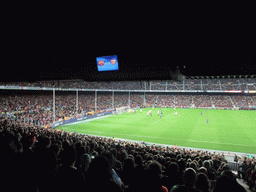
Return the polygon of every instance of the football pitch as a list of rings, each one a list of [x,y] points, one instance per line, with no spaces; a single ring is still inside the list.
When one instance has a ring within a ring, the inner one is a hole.
[[[174,145],[188,147],[207,149],[236,152],[249,153],[256,154],[256,111],[236,110],[220,110],[216,109],[212,110],[198,109],[183,109],[177,108],[174,112],[174,108],[162,108],[163,113],[162,120],[157,113],[160,108],[145,108],[141,113],[138,109],[135,114],[124,113],[120,115],[116,115],[102,116],[99,118],[90,119],[83,121],[56,127],[57,129],[84,134],[111,137],[127,139],[131,140],[142,141],[158,144]],[[151,109],[152,111],[152,116],[147,116],[147,112]],[[209,123],[207,125],[207,118],[209,119]],[[178,115],[174,115],[176,111]]]

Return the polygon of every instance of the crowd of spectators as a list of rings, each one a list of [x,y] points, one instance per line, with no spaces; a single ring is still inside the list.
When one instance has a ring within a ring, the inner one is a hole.
[[[222,79],[220,80],[221,84],[230,84],[228,83],[234,84],[238,84],[243,82],[240,81],[242,78],[241,79],[237,78],[233,78],[235,79]],[[246,82],[250,82],[248,81],[250,80],[246,81]]]
[[[37,124],[45,125],[50,123],[51,120],[52,122],[52,112],[46,109],[52,107],[52,96],[48,95],[22,95],[16,94],[14,95],[1,95],[0,100],[0,109],[1,113],[12,115],[12,117],[16,116],[16,120],[24,122],[33,122]]]
[[[157,101],[157,106],[161,106],[174,107],[174,96],[172,95],[159,95]]]
[[[156,100],[157,95],[151,94],[145,94],[145,97],[147,105],[153,106],[154,104],[155,106]]]
[[[236,85],[222,84],[221,87],[222,90],[241,90],[241,86],[240,85]]]
[[[214,95],[210,97],[212,97],[212,104],[214,104],[216,108],[232,108],[232,103],[229,97],[229,96],[222,95],[224,96],[222,96],[218,95]]]
[[[190,108],[192,103],[192,96],[186,95],[178,95],[176,96],[175,97],[175,106],[179,107],[180,108]]]
[[[237,107],[248,107],[249,105],[253,105],[253,101],[251,97],[243,96],[231,96],[232,101],[234,101],[231,103]]]
[[[218,84],[203,84],[202,88],[203,86],[203,90],[221,90],[221,86]]]
[[[192,107],[192,103],[196,107],[212,107],[213,104],[217,108],[221,108],[244,107],[255,106],[256,102],[256,96],[236,96],[214,95],[211,96],[207,95],[173,95],[135,93],[133,91],[130,95],[130,104],[131,108],[139,107],[145,104],[145,106],[150,106],[183,107],[181,108]],[[120,107],[129,105],[129,93],[115,93],[113,98],[113,92],[97,92],[97,100],[96,102],[97,108],[95,111],[95,92],[80,92],[78,95],[78,105],[76,105],[76,92],[70,92],[58,91],[55,96],[55,122],[66,117],[70,118],[74,118],[86,115],[89,112],[93,111],[97,112]],[[1,94],[0,99],[0,113],[10,115],[18,121],[32,123],[35,125],[50,125],[53,121],[53,96],[51,93],[31,94],[19,94],[19,92],[13,92],[11,95]]]
[[[58,81],[54,80],[52,81],[32,82],[9,82],[1,83],[1,85],[6,86],[18,86],[37,87],[46,87],[65,88],[70,88],[89,89],[114,89],[121,90],[119,89],[126,90],[145,90],[145,82],[143,81],[119,81],[103,82],[105,81],[97,82],[91,82],[79,80],[62,80]],[[146,86],[148,86],[147,83]]]
[[[90,111],[95,110],[95,93],[83,93],[78,95],[78,104],[79,112],[77,113],[81,113],[83,111]]]
[[[201,80],[197,79],[192,79],[194,80],[190,79],[185,79],[184,82],[184,84],[201,84]]]
[[[250,190],[256,191],[256,165],[255,167],[256,163],[254,156],[253,159],[250,159],[246,157],[242,157],[241,160],[238,172],[238,177],[243,179],[249,187]]]
[[[175,145],[174,147],[151,145],[145,145],[145,142],[138,143],[116,140],[112,138],[97,137],[73,133],[69,133],[52,129],[46,129],[36,126],[25,126],[20,123],[15,124],[8,119],[0,121],[1,165],[1,189],[4,191],[52,192],[78,191],[95,191],[132,192],[143,191],[175,192],[186,191],[205,192],[234,191],[241,192],[247,191],[236,180],[237,176],[232,172],[224,155],[197,150],[197,151],[182,149]],[[243,175],[245,180],[249,175],[252,189],[255,181],[255,161],[251,161],[248,166],[244,169],[239,174]]]
[[[255,78],[241,78],[239,79],[238,79],[241,84],[254,83],[254,85],[256,81]]]
[[[151,86],[151,90],[166,90],[166,87],[168,90],[169,86],[163,85],[154,84],[152,85]]]
[[[212,107],[212,102],[211,104],[210,96],[208,95],[202,95],[204,96],[200,95],[196,95],[194,96],[193,97],[193,103],[195,106],[196,107]]]
[[[169,85],[167,86],[167,90],[184,90],[183,87],[183,85],[181,84],[171,84],[173,85]],[[153,89],[152,88],[152,90],[153,90]]]
[[[247,85],[246,90],[256,90],[256,85]]]
[[[253,102],[253,106],[256,106],[256,96],[251,96]]]
[[[221,83],[223,79],[202,79],[201,82],[202,80],[202,84],[220,84]],[[231,81],[233,80],[231,79],[230,79]]]
[[[159,191],[182,191],[190,189],[190,191],[224,191],[237,190],[244,191],[235,180],[236,176],[231,171],[224,157],[220,155],[182,149],[160,147],[155,145],[149,146],[98,137],[87,136],[76,134],[69,134],[63,131],[59,132],[52,129],[44,129],[39,126],[52,124],[53,118],[53,95],[44,93],[36,94],[20,94],[14,91],[11,95],[1,94],[0,99],[0,113],[8,114],[12,117],[1,122],[0,129],[1,134],[0,138],[2,154],[5,158],[1,158],[1,165],[7,168],[0,169],[3,176],[2,187],[6,186],[10,188],[28,191],[65,191],[69,190],[82,191],[101,191],[105,190],[116,191]],[[233,103],[236,107],[245,107],[256,103],[256,96],[231,96],[232,103],[229,96],[213,95],[211,100],[210,95],[175,95],[175,107],[190,107],[193,102],[196,107],[209,107],[213,104],[217,107],[231,108]],[[78,102],[78,115],[76,111],[76,93],[68,92],[56,92],[55,101],[55,120],[66,117],[75,117],[84,112],[95,110],[95,92],[79,93]],[[97,111],[112,108],[114,99],[114,108],[129,105],[129,93],[115,93],[114,98],[112,92],[97,92]],[[148,105],[154,105],[156,101],[158,106],[174,107],[174,95],[145,94],[145,100]],[[255,183],[255,163],[246,159],[238,173],[248,184],[252,189]],[[81,83],[75,82],[63,83],[50,82],[43,84],[50,87],[59,85],[65,88],[91,86],[91,83],[85,82]],[[131,84],[127,81],[125,86],[116,82],[100,84],[95,82],[96,87],[105,88],[110,85],[117,88],[123,86],[129,89],[139,86],[143,88],[143,84],[137,83]],[[144,102],[144,93],[130,93],[130,100],[131,107],[142,106]],[[185,87],[193,89],[200,85],[186,81]],[[170,85],[169,81],[167,87],[183,87],[182,83]],[[217,84],[217,80],[206,81]],[[29,173],[27,178],[21,175],[25,173]],[[14,180],[17,185],[10,185]],[[36,85],[32,83],[26,86]]]
[[[184,87],[185,90],[201,90],[201,85],[199,84],[185,84]]]
[[[172,85],[175,84],[179,85],[183,85],[183,80],[177,81],[179,80],[168,80],[166,81],[168,85]]]
[[[114,97],[114,108],[120,108],[118,107],[128,106],[129,104],[129,97],[127,93],[117,93],[119,94],[115,94]],[[130,103],[131,105],[131,100]]]
[[[144,105],[144,94],[140,94],[134,93],[135,94],[131,94],[130,97],[131,108],[133,108]],[[128,96],[127,94],[127,98],[128,100]]]
[[[99,82],[91,82],[79,80],[61,80],[57,81],[55,80],[51,81],[31,82],[11,82],[1,83],[0,85],[9,86],[16,86],[39,87],[44,87],[67,88],[92,89],[105,89],[128,90],[186,90],[256,90],[256,78],[241,78],[239,79],[194,79],[196,80],[187,79],[180,81],[169,80],[163,81],[121,81]],[[255,84],[253,85],[246,85],[248,84]]]

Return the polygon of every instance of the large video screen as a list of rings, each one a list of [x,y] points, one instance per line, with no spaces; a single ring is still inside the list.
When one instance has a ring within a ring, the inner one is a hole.
[[[117,55],[112,55],[114,56],[108,56],[96,57],[96,59],[98,71],[110,71],[119,70],[118,63]]]

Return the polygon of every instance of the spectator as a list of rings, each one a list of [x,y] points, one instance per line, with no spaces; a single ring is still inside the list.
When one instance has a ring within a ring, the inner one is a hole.
[[[107,158],[103,156],[99,156],[92,161],[89,167],[86,178],[86,187],[88,191],[105,191],[120,192],[124,191],[114,182],[112,174],[112,168],[110,163],[107,159]]]
[[[201,159],[199,159],[198,162],[199,167],[198,165],[199,168],[203,166],[202,163],[203,165],[203,163]]]
[[[238,184],[237,186],[234,180],[228,176],[224,175],[221,175],[217,180],[216,185],[213,190],[213,192],[220,192],[233,191],[240,192],[244,192],[246,191],[241,185],[239,188]]]
[[[200,167],[198,171],[198,173],[203,173],[207,176],[208,175],[207,170],[205,167]]]
[[[147,183],[145,170],[146,170],[143,164],[143,160],[141,156],[139,155],[137,155],[135,159],[135,166],[133,175],[130,177],[134,177],[134,179],[132,185],[129,185],[127,191],[141,191],[145,189],[145,186]],[[131,159],[130,161],[132,161]]]
[[[74,166],[77,158],[77,155],[74,147],[73,146],[69,146],[65,149],[64,149],[62,157],[62,163],[63,163],[59,168],[57,172],[56,177],[58,181],[58,189],[61,191],[84,191],[82,190],[83,184],[83,177],[81,173],[79,173],[78,169]]]
[[[115,167],[115,171],[116,171],[118,175],[122,175],[121,174],[123,170],[122,163],[118,160],[116,160],[116,161],[115,165],[116,163]]]
[[[194,161],[190,163],[189,167],[193,168],[197,173],[197,168],[198,170],[197,165]]]
[[[197,175],[197,179],[195,185],[195,187],[203,192],[211,192],[211,187],[210,182],[206,174],[204,173],[198,173]]]
[[[239,178],[245,179],[245,176],[247,175],[245,175],[247,167],[246,161],[243,161],[242,165],[240,166],[239,167],[238,174]]]
[[[124,161],[123,167],[123,171],[120,176],[121,177],[123,182],[124,182],[124,184],[129,186],[134,185],[135,180],[134,182],[135,168],[134,170],[135,166],[134,159],[130,157],[127,157]]]
[[[164,186],[165,186],[170,190],[175,185],[182,185],[183,183],[182,179],[178,177],[179,169],[179,167],[177,163],[176,162],[172,162],[168,165],[167,169],[166,174],[167,177],[163,177],[163,182]]]
[[[177,163],[179,167],[178,176],[178,177],[182,179],[182,178],[184,174],[185,168],[186,170],[186,165],[184,159],[179,159]]]
[[[146,178],[148,182],[144,189],[146,191],[164,192],[168,192],[168,189],[164,186],[163,186],[161,181],[162,177],[162,167],[160,163],[156,161],[152,161],[152,162],[148,164],[147,169],[147,176]]]
[[[56,173],[58,165],[57,162],[57,158],[55,154],[50,150],[51,140],[47,137],[40,137],[38,142],[35,148],[36,164],[37,171],[36,171],[38,182],[38,186],[40,191],[43,191],[54,190],[54,186],[55,180],[54,174]],[[49,186],[52,185],[50,189]]]
[[[78,166],[78,170],[83,176],[84,182],[86,178],[86,172],[88,171],[90,163],[91,163],[91,159],[89,155],[88,154],[84,154],[80,156],[80,165]]]
[[[250,177],[251,179],[249,185],[249,189],[252,190],[254,186],[255,190],[256,188],[256,166],[254,166],[254,169],[251,173]]]
[[[194,169],[192,168],[187,168],[184,173],[183,179],[184,181],[184,185],[176,185],[172,187],[171,192],[179,192],[183,191],[182,192],[186,191],[195,192],[199,192],[201,191],[195,188],[196,177],[196,173]]]
[[[210,180],[214,180],[215,176],[214,172],[212,171],[211,164],[208,160],[205,160],[203,163],[203,168],[204,166],[207,170],[207,175]]]

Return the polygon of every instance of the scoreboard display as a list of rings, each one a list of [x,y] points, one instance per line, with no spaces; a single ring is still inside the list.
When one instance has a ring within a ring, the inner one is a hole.
[[[117,55],[112,55],[114,56],[108,56],[96,57],[96,59],[98,71],[112,71],[119,70],[118,63]]]

